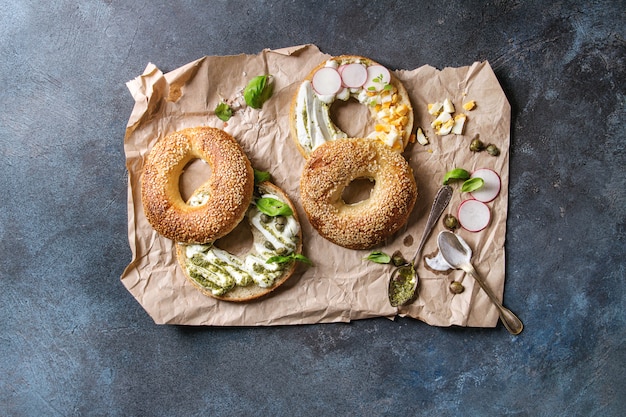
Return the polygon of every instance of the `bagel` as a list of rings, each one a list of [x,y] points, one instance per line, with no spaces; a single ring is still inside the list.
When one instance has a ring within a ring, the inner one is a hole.
[[[305,164],[301,178],[300,189],[302,206],[312,226],[326,239],[338,245],[351,249],[366,249],[380,244],[396,232],[408,219],[417,198],[417,187],[412,170],[401,154],[378,142],[360,138],[349,138],[323,143],[311,153]],[[352,204],[346,204],[342,198],[343,191],[353,180],[367,178],[374,182],[369,199]]]
[[[346,101],[352,97],[369,108],[374,124],[374,131],[368,135],[368,139],[374,139],[389,146],[396,151],[403,151],[410,140],[414,116],[409,96],[403,85],[388,69],[368,58],[352,55],[340,55],[323,62],[310,72],[298,89],[292,100],[289,119],[291,135],[302,155],[306,157],[322,143],[349,136],[335,125],[330,116],[331,105],[337,99]],[[321,87],[330,86],[329,91],[320,91],[326,88],[315,88],[315,78],[320,70],[328,72],[328,77],[319,76]],[[324,68],[332,68],[338,70],[334,72]],[[365,73],[368,78],[362,78]]]
[[[218,299],[237,302],[249,301],[263,296],[273,291],[285,282],[293,273],[297,265],[294,260],[284,263],[266,263],[273,256],[283,256],[300,253],[302,244],[300,224],[294,206],[285,193],[277,186],[267,181],[258,184],[254,201],[250,204],[245,216],[252,232],[253,242],[251,249],[245,254],[237,256],[217,247],[211,243],[200,245],[192,245],[180,243],[176,245],[177,259],[188,281],[204,294]],[[260,197],[270,197],[281,201],[291,207],[292,215],[271,217],[262,214],[257,207],[256,202]]]
[[[141,193],[144,212],[149,223],[161,235],[176,242],[193,243],[204,243],[216,240],[232,231],[243,218],[251,201],[254,187],[254,174],[250,162],[241,147],[233,137],[221,130],[209,127],[199,127],[186,129],[173,133],[159,140],[150,152],[145,163],[141,183]],[[211,172],[210,178],[195,191],[195,198],[202,204],[190,205],[182,199],[179,187],[179,178],[188,162],[198,158],[204,160],[210,166]]]

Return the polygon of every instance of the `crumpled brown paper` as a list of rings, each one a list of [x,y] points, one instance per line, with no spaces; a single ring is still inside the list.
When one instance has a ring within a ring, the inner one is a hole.
[[[397,309],[390,306],[387,297],[387,286],[392,267],[363,260],[371,252],[344,249],[321,238],[308,222],[299,201],[299,181],[304,162],[290,136],[288,118],[290,102],[302,79],[318,64],[329,57],[312,44],[276,50],[265,50],[256,55],[206,56],[164,75],[153,63],[148,65],[143,74],[126,83],[136,102],[127,126],[124,144],[128,173],[128,236],[133,258],[120,279],[156,323],[194,325],[279,325],[339,322],[376,317],[408,316],[438,326],[494,327],[498,319],[497,311],[472,278],[461,271],[435,275],[424,267],[424,255],[437,253],[436,235],[444,228],[440,219],[425,246],[418,267],[420,279],[419,297],[410,305]],[[269,171],[275,183],[289,195],[297,207],[303,231],[304,254],[313,261],[314,266],[301,265],[290,279],[267,298],[244,304],[219,301],[203,295],[187,282],[176,261],[173,242],[158,235],[144,217],[140,192],[140,180],[144,158],[157,140],[174,131],[200,125],[222,128],[239,141],[256,169]],[[378,250],[391,254],[398,249],[409,260],[417,247],[435,194],[448,170],[458,167],[471,171],[483,167],[492,168],[502,176],[502,191],[489,205],[492,215],[490,227],[478,233],[458,231],[474,251],[473,263],[498,296],[502,297],[505,274],[505,241],[508,195],[510,126],[510,106],[488,62],[477,62],[467,67],[438,69],[428,66],[394,72],[409,92],[414,110],[415,127],[421,126],[430,140],[430,145],[411,144],[404,153],[414,171],[420,195],[406,226]],[[224,98],[233,98],[252,77],[261,74],[273,74],[274,94],[260,111],[249,108],[239,112],[226,124],[214,115],[215,106]],[[460,112],[462,103],[475,99],[478,107],[469,113],[464,135],[436,136],[430,126],[433,117],[427,112],[427,103],[450,98]],[[368,129],[364,113],[353,104],[334,112],[338,125],[354,136]],[[469,151],[469,143],[477,134],[484,143],[495,143],[502,152],[498,157]],[[446,212],[455,214],[461,201],[469,196],[460,193],[460,184],[454,184],[455,192]],[[462,281],[466,291],[458,295],[452,295],[447,286],[454,279]]]

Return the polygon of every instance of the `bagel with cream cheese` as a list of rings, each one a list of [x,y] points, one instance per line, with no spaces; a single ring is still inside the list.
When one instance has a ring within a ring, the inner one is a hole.
[[[393,150],[402,152],[409,143],[413,124],[413,111],[407,91],[399,80],[385,67],[368,58],[352,55],[342,55],[328,59],[312,70],[298,88],[291,103],[289,120],[292,138],[303,156],[307,157],[314,150],[323,143],[348,136],[335,125],[330,116],[330,107],[336,99],[347,101],[351,97],[369,108],[374,124],[374,131],[368,135],[368,139],[376,140],[387,145]]]
[[[174,132],[159,140],[150,152],[145,163],[141,183],[141,194],[144,212],[149,223],[161,235],[176,242],[193,243],[202,243],[211,242],[226,235],[235,228],[243,218],[251,202],[254,186],[254,174],[250,162],[238,142],[230,135],[219,129],[208,127],[197,127]],[[188,163],[197,158],[204,160],[210,166],[211,174],[208,180],[195,191],[194,198],[199,204],[191,205],[184,202],[179,189],[179,178]]]
[[[323,143],[309,155],[301,176],[300,189],[302,206],[312,226],[326,239],[338,245],[352,249],[367,249],[382,243],[405,224],[414,206],[417,196],[417,186],[411,169],[406,159],[399,153],[377,141],[359,138],[348,138]],[[344,190],[351,182],[361,178],[367,178],[374,182],[369,198],[353,204],[346,204],[342,197]]]
[[[293,256],[300,253],[302,246],[302,236],[299,220],[294,206],[286,194],[278,186],[266,181],[257,185],[255,195],[246,212],[245,217],[252,233],[253,243],[247,253],[236,255],[219,248],[219,242],[201,244],[176,244],[177,259],[187,280],[205,295],[222,300],[241,302],[253,300],[269,294],[285,282],[295,271],[297,263]],[[289,209],[277,215],[268,215],[262,211],[263,206],[262,202],[268,202],[275,207],[277,201]],[[273,258],[282,262],[267,262]],[[194,196],[189,200],[193,205]]]

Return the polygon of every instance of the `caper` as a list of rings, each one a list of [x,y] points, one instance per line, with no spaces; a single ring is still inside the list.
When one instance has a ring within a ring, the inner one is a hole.
[[[279,224],[285,225],[287,223],[287,219],[283,216],[278,216],[275,218],[276,223]]]
[[[272,219],[272,217],[264,213],[261,213],[260,218],[261,222],[265,223],[269,223]]]
[[[470,145],[470,151],[475,152],[479,152],[483,150],[484,148],[484,143],[480,140],[476,138],[477,139],[472,140],[471,144]]]
[[[497,147],[497,146],[493,144],[489,144],[486,149],[487,153],[488,153],[493,156],[497,156],[500,155],[500,151]]]
[[[276,249],[272,242],[270,241],[265,241],[264,243],[264,247],[269,250],[274,251]]]
[[[278,255],[283,256],[288,254],[288,249],[285,247],[281,247],[277,249],[276,252]]]
[[[285,224],[282,224],[278,223],[274,226],[276,227],[276,230],[280,231],[278,232],[283,232],[285,228]]]
[[[398,267],[401,266],[409,264],[399,251],[397,251],[393,253],[391,260],[394,266]]]
[[[456,217],[450,214],[448,214],[444,217],[443,221],[444,225],[445,228],[451,230],[455,230],[459,225],[458,221]]]
[[[461,283],[457,281],[453,281],[449,286],[450,291],[454,294],[460,294],[464,291],[464,287]]]

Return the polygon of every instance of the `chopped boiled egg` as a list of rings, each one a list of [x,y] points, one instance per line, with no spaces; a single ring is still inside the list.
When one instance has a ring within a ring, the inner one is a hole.
[[[450,99],[448,97],[442,102],[429,103],[427,107],[429,114],[437,117],[432,121],[431,126],[437,135],[446,135],[451,133],[462,136],[467,119],[467,115],[463,113],[455,114],[456,108]],[[476,102],[472,100],[463,104],[463,110],[470,111],[476,107]]]
[[[461,113],[462,114],[455,115],[454,118],[454,122],[453,126],[451,130],[451,133],[459,135],[463,134],[464,126],[467,119],[467,117],[465,114]]]
[[[434,102],[436,103],[429,103],[428,106],[428,110],[429,114],[436,116],[442,111],[443,105],[443,104],[439,102]]]
[[[419,126],[416,133],[416,138],[419,144],[424,145],[424,146],[429,144],[429,141],[425,135],[423,131]]]
[[[463,104],[463,108],[467,111],[469,111],[473,110],[476,106],[476,104],[475,100],[472,100]]]
[[[455,112],[455,108],[453,104],[450,100],[449,98],[446,98],[443,103],[443,111],[451,114]]]

